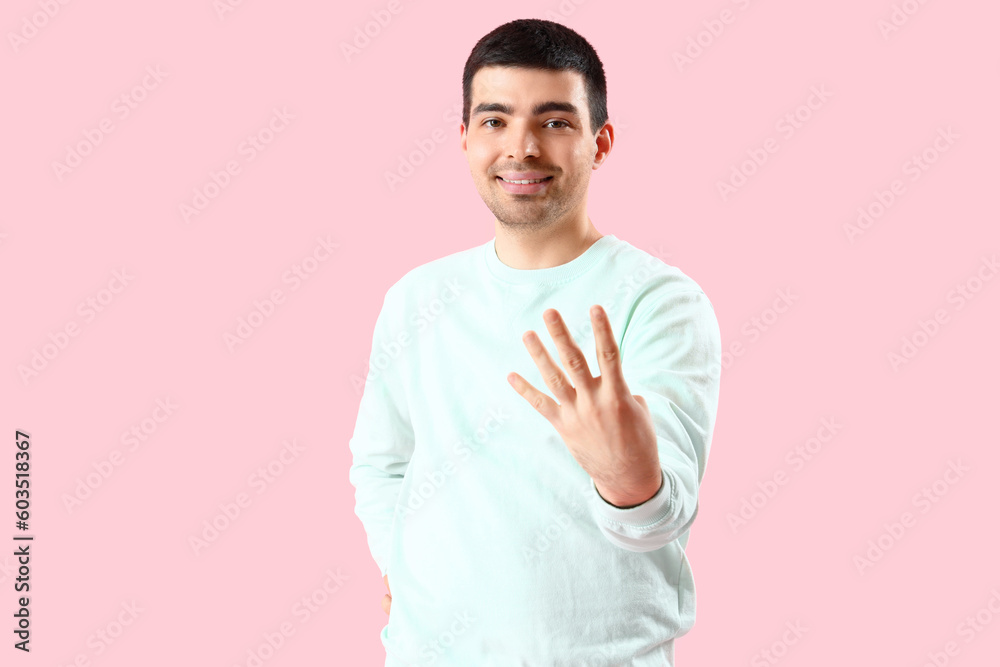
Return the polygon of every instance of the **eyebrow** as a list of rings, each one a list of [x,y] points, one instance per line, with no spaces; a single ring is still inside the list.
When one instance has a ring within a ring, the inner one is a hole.
[[[573,104],[568,102],[552,101],[548,101],[535,105],[532,109],[532,115],[537,116],[552,111],[559,111],[571,114],[579,118],[580,114],[578,108]],[[481,103],[475,107],[471,117],[473,117],[490,112],[496,112],[508,115],[513,115],[513,109],[509,104],[501,103]]]

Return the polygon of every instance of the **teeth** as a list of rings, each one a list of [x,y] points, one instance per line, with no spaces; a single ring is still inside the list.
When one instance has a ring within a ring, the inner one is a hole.
[[[548,179],[519,180],[510,180],[500,177],[500,178],[506,182],[516,184],[525,184],[538,183]]]

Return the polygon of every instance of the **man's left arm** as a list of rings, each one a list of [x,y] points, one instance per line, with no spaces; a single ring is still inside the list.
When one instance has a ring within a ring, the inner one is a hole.
[[[608,540],[619,547],[632,551],[643,552],[660,548],[679,537],[689,529],[697,514],[699,486],[704,475],[717,413],[721,368],[721,336],[713,306],[703,291],[681,290],[659,296],[652,294],[641,299],[632,314],[620,344],[622,374],[630,392],[644,398],[654,422],[662,480],[658,491],[650,498],[635,506],[619,507],[603,499],[592,480],[591,508],[593,517]]]

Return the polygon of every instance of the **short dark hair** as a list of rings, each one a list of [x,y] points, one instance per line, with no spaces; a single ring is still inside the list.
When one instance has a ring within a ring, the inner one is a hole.
[[[559,23],[540,19],[517,19],[499,26],[478,41],[466,61],[463,74],[463,124],[469,129],[473,78],[481,68],[489,66],[523,67],[551,70],[573,70],[582,74],[585,84],[592,133],[596,134],[608,119],[606,78],[602,63],[591,44],[575,31]]]

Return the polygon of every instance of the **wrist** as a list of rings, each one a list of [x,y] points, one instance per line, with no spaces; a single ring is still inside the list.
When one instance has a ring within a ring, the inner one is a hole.
[[[594,485],[597,490],[600,497],[609,504],[619,509],[629,509],[644,504],[654,497],[662,488],[665,481],[665,476],[662,470],[659,470],[659,482],[654,486],[650,485],[640,490],[635,490],[628,492],[615,492],[614,490],[603,488],[600,484],[595,481]]]

